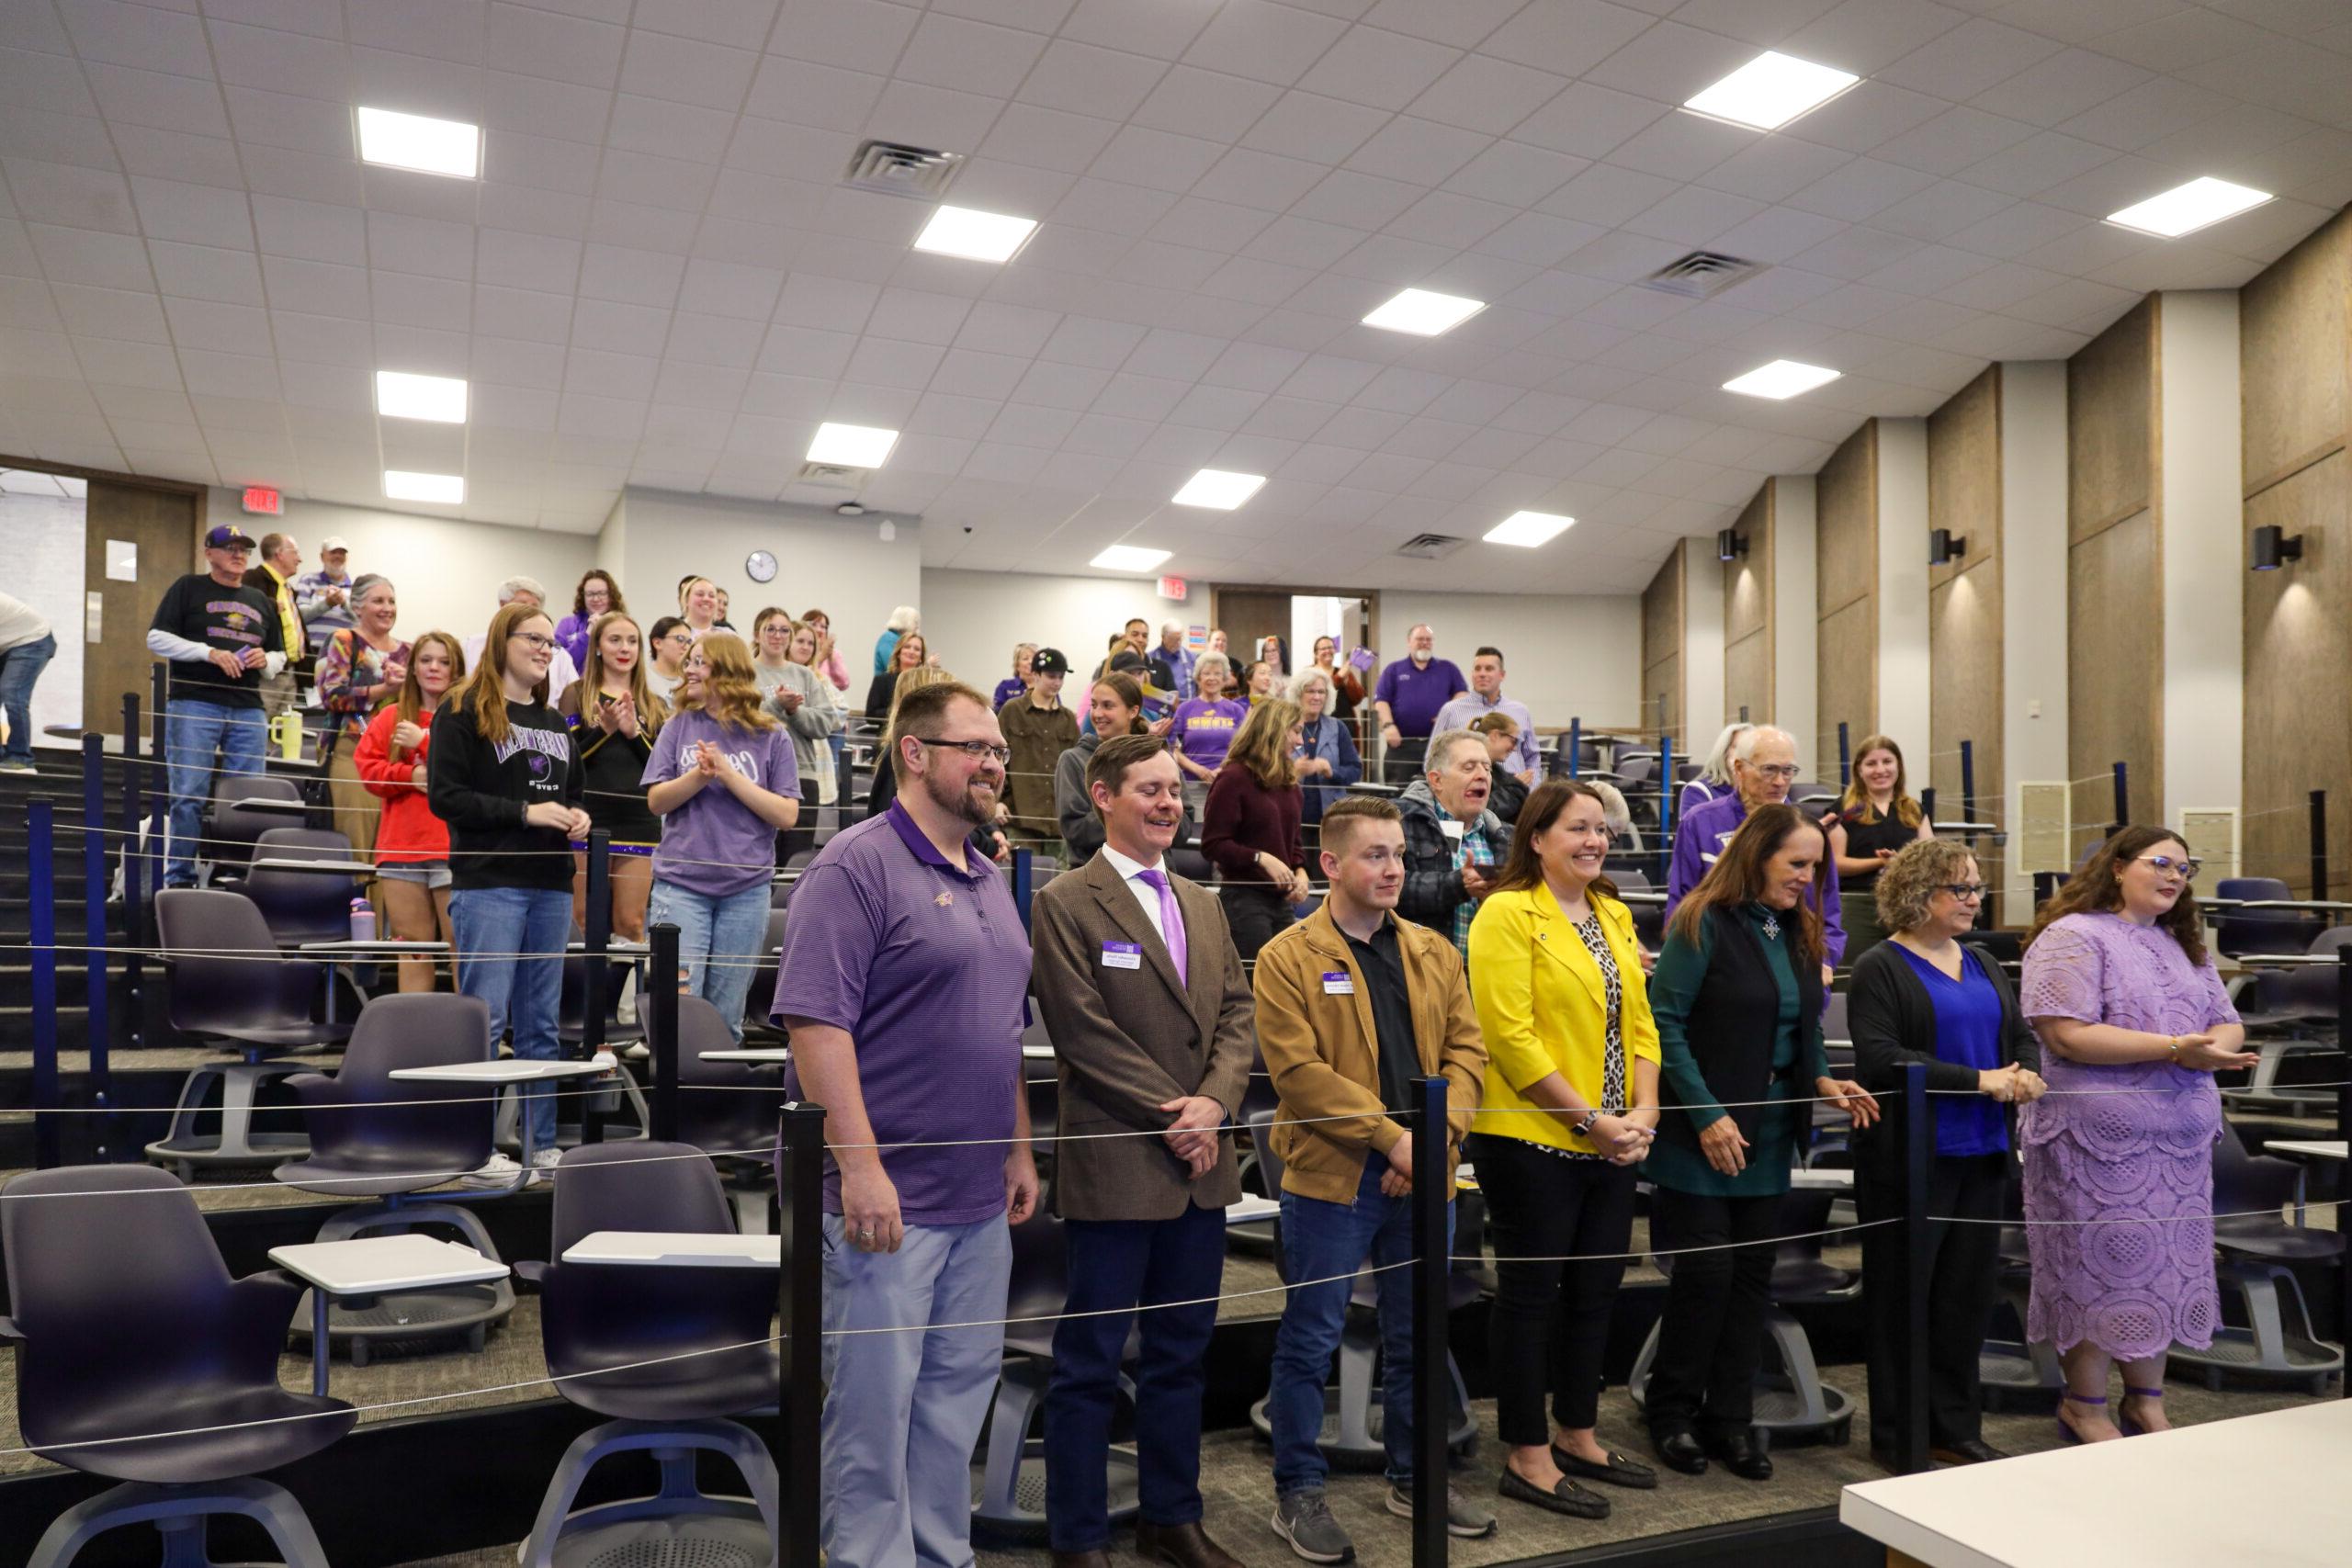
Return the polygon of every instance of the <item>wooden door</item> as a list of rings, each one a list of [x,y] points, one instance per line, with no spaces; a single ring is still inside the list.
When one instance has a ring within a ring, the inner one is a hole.
[[[85,727],[110,734],[119,730],[123,693],[133,690],[141,695],[143,713],[150,690],[152,658],[145,647],[145,634],[164,591],[181,575],[200,568],[199,533],[205,525],[206,495],[202,491],[170,491],[94,478],[88,483],[85,538],[85,593],[97,599],[98,623],[95,637],[88,624],[57,627],[62,646],[70,635],[82,643]],[[107,577],[108,541],[136,547],[136,573],[130,581],[118,581]]]
[[[1289,643],[1292,625],[1292,596],[1289,591],[1220,588],[1216,594],[1217,625],[1227,633],[1229,656],[1234,660],[1236,680],[1242,680],[1261,639],[1272,635]],[[1294,664],[1302,657],[1293,649]]]

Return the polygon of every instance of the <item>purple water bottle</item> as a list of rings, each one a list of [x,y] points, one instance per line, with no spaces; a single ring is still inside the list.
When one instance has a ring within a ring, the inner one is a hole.
[[[365,897],[356,897],[352,900],[349,921],[351,941],[359,942],[373,942],[376,938],[376,914],[370,903]]]

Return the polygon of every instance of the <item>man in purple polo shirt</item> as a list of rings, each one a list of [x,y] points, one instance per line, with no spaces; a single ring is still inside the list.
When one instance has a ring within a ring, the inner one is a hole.
[[[1447,704],[1468,695],[1470,688],[1457,665],[1433,657],[1433,629],[1425,623],[1412,626],[1408,635],[1408,659],[1385,664],[1376,681],[1374,697],[1385,759],[1385,771],[1387,782],[1400,787],[1420,775],[1422,759],[1438,714]]]
[[[1009,888],[990,863],[967,852],[966,834],[993,822],[1008,761],[1002,735],[984,696],[961,683],[944,682],[905,694],[894,722],[897,800],[888,811],[838,833],[806,871],[795,893],[773,1013],[791,1032],[790,1091],[826,1108],[824,1506],[820,1534],[830,1568],[951,1568],[971,1562],[969,1464],[999,1374],[1011,1258],[1008,1225],[1027,1218],[1038,1199],[1019,1046],[1031,966],[1030,947]],[[924,1332],[872,1332],[929,1323]]]
[[[1785,801],[1798,773],[1794,740],[1786,731],[1766,725],[1746,729],[1735,742],[1731,757],[1734,791],[1690,808],[1678,824],[1668,876],[1667,911],[1669,918],[1684,896],[1702,880],[1752,808]],[[1824,983],[1826,988],[1847,946],[1834,873],[1815,876],[1811,895],[1824,919],[1826,950]]]

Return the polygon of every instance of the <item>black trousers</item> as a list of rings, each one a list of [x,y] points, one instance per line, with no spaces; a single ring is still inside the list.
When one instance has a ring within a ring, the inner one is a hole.
[[[1924,1243],[1929,1249],[1928,1332],[1929,1441],[1939,1447],[1981,1438],[1980,1353],[1997,1292],[2000,1225],[1990,1224],[1928,1224]],[[1863,1283],[1869,1334],[1868,1367],[1872,1448],[1891,1450],[1898,1442],[1902,1382],[1901,1360],[1906,1296],[1899,1227],[1881,1225],[1862,1232]],[[2008,1154],[1929,1158],[1928,1211],[1931,1215],[1989,1221],[2000,1219],[2014,1162]],[[1857,1209],[1862,1224],[1902,1216],[1900,1179],[1860,1169],[1857,1174]]]
[[[1220,899],[1239,959],[1252,962],[1265,943],[1293,922],[1295,917],[1283,895],[1269,886],[1242,883],[1224,883]]]
[[[1422,775],[1429,738],[1425,737],[1402,737],[1398,744],[1386,750],[1383,764],[1385,783],[1402,788]]]
[[[1727,1434],[1752,1425],[1754,1382],[1759,1361],[1782,1196],[1729,1197],[1690,1194],[1660,1186],[1653,1190],[1652,1246],[1661,1253],[1702,1247],[1717,1248],[1673,1257],[1658,1344],[1646,1393],[1646,1418],[1655,1433],[1702,1428]]]
[[[776,864],[781,868],[791,855],[803,850],[814,848],[819,806],[819,785],[814,778],[800,779],[798,793],[799,809],[795,827],[777,832],[775,852]]]
[[[1608,1332],[1630,1245],[1636,1169],[1599,1160],[1564,1158],[1520,1138],[1476,1134],[1469,1143],[1498,1258],[1556,1258],[1581,1254],[1609,1255],[1587,1261],[1497,1262],[1498,1285],[1489,1327],[1491,1373],[1498,1396],[1500,1436],[1509,1447],[1533,1447],[1549,1441],[1544,1396],[1549,1390],[1552,1417],[1562,1428],[1581,1429],[1595,1426]]]

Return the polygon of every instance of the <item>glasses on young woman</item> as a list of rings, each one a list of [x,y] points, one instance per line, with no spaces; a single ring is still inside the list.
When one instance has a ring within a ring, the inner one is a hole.
[[[2177,874],[2186,880],[2193,880],[2201,869],[2202,862],[2194,858],[2177,859],[2161,855],[2143,855],[2136,859],[2148,864],[2161,876]]]

